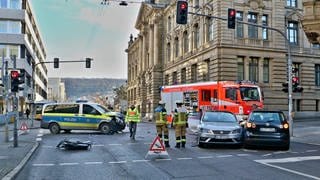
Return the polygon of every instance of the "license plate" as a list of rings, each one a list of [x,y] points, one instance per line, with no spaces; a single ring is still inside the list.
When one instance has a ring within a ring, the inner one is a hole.
[[[215,138],[218,139],[224,139],[224,137],[219,135],[216,135]]]
[[[260,128],[260,131],[263,132],[275,132],[275,128]]]

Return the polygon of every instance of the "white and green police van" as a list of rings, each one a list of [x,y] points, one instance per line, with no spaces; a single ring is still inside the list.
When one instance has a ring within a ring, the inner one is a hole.
[[[42,112],[41,128],[49,129],[51,133],[56,134],[60,133],[61,130],[68,132],[72,130],[96,130],[100,131],[105,134],[113,134],[114,132],[123,130],[125,127],[125,117],[121,113],[113,112],[107,109],[103,106],[95,103],[79,102],[81,103],[52,103],[44,105]]]

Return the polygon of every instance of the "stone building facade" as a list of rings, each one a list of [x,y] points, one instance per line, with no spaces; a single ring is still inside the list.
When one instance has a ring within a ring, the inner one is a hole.
[[[196,15],[188,14],[188,22],[185,26],[176,24],[176,1],[156,1],[152,3],[145,2],[141,4],[135,27],[139,30],[139,34],[136,38],[131,37],[129,43],[127,51],[128,55],[128,98],[129,104],[137,104],[142,112],[146,117],[151,118],[153,110],[160,99],[160,86],[164,85],[183,84],[195,82],[229,80],[229,81],[248,80],[258,83],[263,88],[265,107],[270,109],[288,110],[288,94],[282,91],[282,83],[287,82],[287,44],[285,39],[280,33],[270,30],[244,24],[238,22],[235,29],[227,29],[227,21]],[[236,16],[239,21],[255,23],[276,28],[286,34],[290,45],[294,71],[293,76],[298,77],[300,85],[305,89],[302,93],[293,93],[293,111],[320,111],[320,44],[310,44],[307,39],[300,23],[302,2],[297,0],[189,0],[189,12],[191,12],[219,17],[227,17],[228,8],[233,8],[237,11]]]

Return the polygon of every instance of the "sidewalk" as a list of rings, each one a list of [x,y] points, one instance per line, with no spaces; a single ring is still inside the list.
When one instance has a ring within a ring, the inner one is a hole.
[[[5,125],[0,125],[0,179],[6,180],[7,179],[14,179],[14,177],[28,160],[36,149],[39,143],[36,140],[37,135],[39,130],[40,124],[38,121],[34,121],[33,128],[31,126],[31,121],[24,121],[27,123],[28,129],[27,131],[22,131],[18,130],[18,147],[13,147],[13,123],[9,124],[9,142],[5,142]],[[20,129],[22,123],[18,123],[17,128]],[[22,120],[19,122],[24,122]]]
[[[7,180],[14,179],[15,175],[22,169],[24,165],[32,155],[37,148],[39,144],[36,140],[40,125],[39,121],[34,121],[34,125],[33,128],[29,129],[29,132],[22,134],[18,137],[18,147],[14,148],[12,139],[13,133],[13,124],[9,124],[9,136],[11,140],[10,142],[4,142],[4,125],[0,125],[0,179]],[[293,134],[292,141],[295,142],[305,143],[312,144],[320,146],[320,120],[318,121],[312,121],[294,122]],[[29,120],[28,124],[28,128],[30,128],[31,123]],[[18,125],[18,129],[20,129],[20,125]],[[153,123],[151,122],[143,122],[146,123]]]

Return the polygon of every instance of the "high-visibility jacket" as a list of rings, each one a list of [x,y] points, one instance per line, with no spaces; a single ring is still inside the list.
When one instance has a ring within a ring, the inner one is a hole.
[[[167,113],[165,108],[161,106],[158,106],[155,110],[155,117],[156,125],[162,125],[167,124]]]
[[[127,112],[125,122],[140,122],[140,115],[139,111],[135,108],[132,110],[130,107]]]
[[[187,121],[187,116],[188,116],[186,108],[182,107],[178,107],[175,111],[173,124],[174,126],[177,125],[186,125]]]

